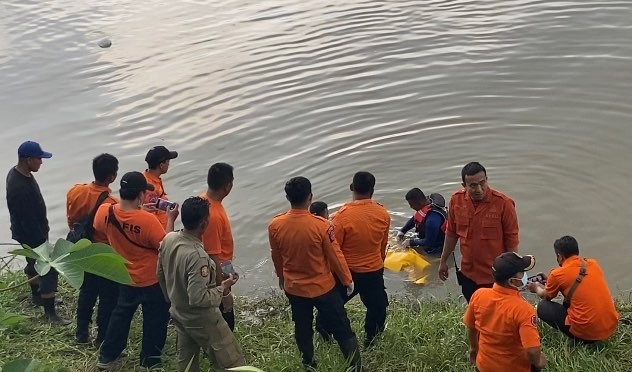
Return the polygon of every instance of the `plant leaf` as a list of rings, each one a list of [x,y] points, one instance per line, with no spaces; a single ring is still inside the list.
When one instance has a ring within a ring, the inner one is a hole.
[[[32,372],[39,363],[37,360],[31,359],[19,359],[21,360],[16,360],[5,363],[2,368],[2,372]]]
[[[133,282],[123,260],[118,255],[109,253],[100,253],[78,260],[72,262],[80,267],[83,271],[109,279],[120,284],[131,285]]]
[[[56,243],[50,256],[52,262],[62,256],[70,253],[70,250],[73,245],[73,243],[63,239],[58,239]]]
[[[84,270],[79,266],[72,263],[61,262],[57,262],[52,264],[52,268],[53,266],[61,276],[62,275],[71,286],[76,289],[80,289],[83,283],[84,277]]]
[[[40,276],[43,276],[49,273],[51,266],[49,262],[41,260],[37,260],[35,264],[35,268],[37,272]]]
[[[11,328],[17,325],[27,319],[26,317],[22,315],[9,313],[5,313],[0,315],[0,330]]]
[[[83,238],[85,239],[81,239],[72,245],[70,249],[70,253],[84,249],[88,247],[93,244],[90,240]]]
[[[264,371],[258,368],[251,366],[242,366],[238,367],[231,368],[227,369],[230,371],[234,371],[253,372],[264,372]]]
[[[41,258],[38,254],[31,249],[23,248],[22,249],[18,249],[10,251],[7,253],[18,256],[22,256],[30,258],[37,260]]]

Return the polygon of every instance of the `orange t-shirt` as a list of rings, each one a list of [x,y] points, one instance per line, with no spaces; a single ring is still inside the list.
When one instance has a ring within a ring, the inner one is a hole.
[[[96,185],[94,182],[89,184],[75,184],[67,193],[67,200],[66,205],[68,226],[72,228],[74,223],[78,222],[82,218],[88,215],[94,207],[101,193],[108,192],[108,197],[104,200],[102,204],[114,204],[119,203],[117,199],[111,195],[111,190],[107,187]],[[107,238],[103,232],[94,230],[93,233],[92,241],[107,244],[108,242]]]
[[[478,289],[473,295],[464,315],[463,321],[468,328],[477,330],[479,334],[479,348],[476,363],[479,372],[499,372],[503,371],[520,372],[531,372],[531,364],[526,354],[525,349],[540,347],[540,338],[537,326],[537,319],[534,307],[521,297],[517,290],[503,287],[495,283],[492,288],[486,288]]]
[[[157,270],[158,250],[161,242],[166,234],[165,230],[154,215],[142,210],[120,210],[118,205],[114,205],[114,215],[129,238],[137,244],[133,244],[125,238],[115,226],[108,222],[110,204],[104,204],[98,209],[94,223],[94,229],[105,234],[111,246],[128,261],[127,268],[135,287],[147,287],[158,283]]]
[[[148,170],[145,170],[144,175],[148,183],[154,186],[154,191],[147,191],[145,194],[145,198],[144,203],[146,204],[152,202],[152,199],[161,199],[168,200],[168,196],[165,191],[162,183],[162,179],[149,172]],[[166,228],[167,222],[167,216],[166,211],[158,210],[150,213],[155,215],[164,228]]]
[[[446,235],[459,239],[462,259],[461,266],[462,273],[479,285],[490,284],[494,282],[491,267],[496,257],[505,252],[515,250],[519,242],[519,230],[514,200],[496,190],[488,189],[484,201],[474,204],[463,188],[452,195],[449,205],[448,221]]]
[[[314,298],[325,294],[333,289],[335,285],[334,273],[346,287],[352,282],[351,274],[344,257],[335,239],[333,225],[325,219],[311,214],[306,210],[292,209],[286,213],[278,215],[272,219],[268,227],[271,254],[277,276],[283,279],[285,291],[290,294],[303,297]]]
[[[390,221],[390,216],[385,208],[379,203],[370,199],[363,199],[345,203],[333,217],[333,223],[335,227],[336,239],[351,271],[359,273],[377,271],[383,269],[389,235]]]
[[[233,260],[234,244],[230,222],[223,206],[221,202],[210,199],[205,192],[199,196],[209,201],[209,224],[202,237],[202,241],[206,252],[211,255],[218,255],[221,263]]]
[[[606,340],[614,334],[618,325],[619,315],[608,287],[602,270],[595,259],[586,259],[586,274],[572,296],[565,323],[570,326],[570,332],[577,337],[585,340],[596,341]],[[565,260],[560,268],[553,269],[547,279],[545,288],[547,299],[554,299],[560,291],[565,297],[579,275],[581,260],[577,255]]]

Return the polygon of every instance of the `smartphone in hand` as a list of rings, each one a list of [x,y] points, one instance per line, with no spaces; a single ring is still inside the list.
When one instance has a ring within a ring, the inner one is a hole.
[[[156,208],[161,210],[166,211],[175,207],[176,202],[171,202],[167,200],[163,199],[157,199],[156,202]]]
[[[543,275],[541,274],[537,274],[537,275],[529,277],[528,276],[528,281],[531,282],[538,282],[544,284],[546,281]]]

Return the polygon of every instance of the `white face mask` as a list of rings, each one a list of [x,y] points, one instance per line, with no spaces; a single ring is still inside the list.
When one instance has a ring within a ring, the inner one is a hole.
[[[523,276],[520,280],[522,284],[521,286],[515,286],[518,290],[522,290],[525,289],[528,283],[528,276],[526,272],[523,272]],[[517,280],[519,279],[514,277],[514,278],[511,279]]]

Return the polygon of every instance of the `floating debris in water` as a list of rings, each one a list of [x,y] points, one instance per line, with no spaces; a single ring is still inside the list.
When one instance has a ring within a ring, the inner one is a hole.
[[[109,48],[112,44],[111,40],[107,38],[103,39],[98,42],[99,47],[104,48]]]

